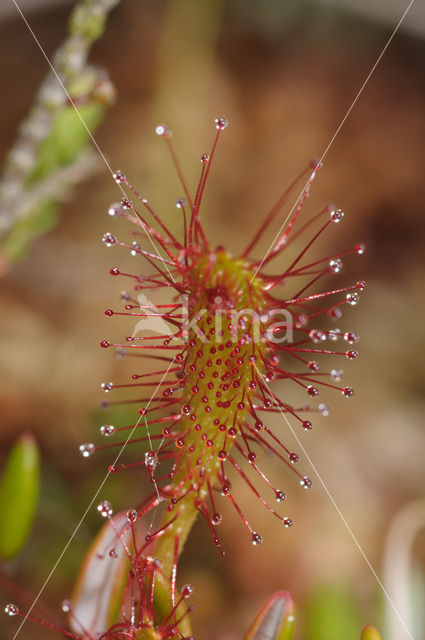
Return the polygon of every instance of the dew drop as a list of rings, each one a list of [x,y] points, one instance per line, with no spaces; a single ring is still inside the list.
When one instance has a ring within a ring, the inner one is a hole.
[[[331,369],[330,375],[332,380],[338,383],[341,381],[342,376],[344,372],[342,369],[337,369],[339,370],[334,369],[332,371]]]
[[[113,173],[113,177],[115,181],[119,184],[126,181],[126,177],[122,171],[121,170],[117,170],[117,171]]]
[[[101,342],[99,343],[102,348],[109,348],[107,347],[111,346],[109,342],[105,340],[101,340],[103,341],[99,341]]]
[[[217,512],[215,512],[212,514],[211,521],[214,526],[220,525],[222,523],[222,519],[223,519],[221,514]]]
[[[277,502],[281,502],[285,501],[286,497],[285,493],[284,492],[280,490],[276,490],[275,493],[275,497]]]
[[[297,314],[295,317],[295,324],[297,328],[300,328],[306,326],[308,323],[308,317],[303,314]]]
[[[97,509],[101,516],[105,518],[112,516],[113,512],[113,510],[111,505],[107,500],[103,500],[97,507]]]
[[[318,405],[318,409],[321,414],[326,417],[329,416],[330,412],[330,409],[328,405],[323,403],[321,403]]]
[[[7,604],[4,609],[5,613],[10,616],[14,616],[18,615],[19,611],[18,607],[14,604],[12,603],[8,604]]]
[[[160,125],[156,127],[155,132],[157,135],[165,137],[169,137],[171,136],[171,132],[167,125]]]
[[[285,517],[283,520],[283,523],[286,528],[288,528],[292,526],[293,522],[290,518]]]
[[[335,309],[330,309],[327,313],[333,320],[337,321],[342,319],[344,314],[343,315],[343,311],[339,308],[333,308]]]
[[[354,389],[350,387],[345,387],[342,389],[342,393],[345,397],[350,398],[354,396]]]
[[[251,540],[253,545],[256,546],[262,543],[262,538],[258,533],[254,532],[252,532],[251,536]]]
[[[337,258],[338,259],[333,259],[329,261],[329,269],[331,273],[339,273],[341,272],[343,267],[343,263],[341,259]]]
[[[134,523],[136,522],[138,517],[138,513],[136,509],[131,509],[127,511],[126,516],[127,519],[129,523]]]
[[[222,496],[226,496],[230,494],[231,491],[230,486],[228,483],[224,483],[222,487],[221,494]]]
[[[312,429],[312,423],[310,421],[306,420],[305,419],[302,423],[304,430],[308,431]]]
[[[366,246],[364,243],[360,243],[355,246],[355,250],[359,255],[363,255],[364,254],[366,250]]]
[[[315,387],[311,385],[308,385],[306,389],[307,392],[310,397],[317,397],[319,394],[318,389]]]
[[[330,220],[335,223],[339,223],[343,218],[344,216],[344,212],[340,209],[332,209],[330,213]]]
[[[187,598],[191,596],[193,592],[193,586],[188,584],[184,586],[181,591],[181,594],[183,598]]]
[[[145,464],[146,468],[152,471],[155,470],[156,467],[158,463],[158,458],[156,452],[152,450],[145,452]]]
[[[111,247],[112,246],[117,242],[115,237],[111,234],[109,233],[105,233],[102,237],[102,241],[107,247]]]
[[[293,452],[292,451],[289,455],[289,460],[290,458],[291,463],[295,464],[296,463],[299,461],[299,456],[297,453]]]
[[[122,205],[124,209],[132,209],[132,201],[129,199],[125,197],[121,199],[121,205]]]
[[[112,217],[122,217],[124,214],[124,210],[122,205],[118,202],[111,204],[108,209],[108,214]]]
[[[71,611],[72,607],[72,605],[71,600],[67,599],[64,599],[61,604],[61,608],[64,613],[68,613]]]
[[[351,345],[352,344],[356,343],[359,341],[359,337],[356,333],[349,331],[351,332],[345,332],[343,337],[346,342]]]
[[[113,388],[113,383],[111,382],[105,382],[101,383],[101,389],[106,393],[112,390]]]
[[[179,209],[181,209],[186,206],[187,203],[185,198],[178,198],[176,201],[176,207]]]
[[[308,362],[308,367],[311,371],[315,372],[319,371],[319,364],[315,361],[312,361]]]
[[[209,160],[209,156],[207,154],[203,154],[200,159],[203,164],[208,162]]]
[[[359,295],[355,292],[351,292],[346,295],[346,300],[351,306],[355,306],[359,301]]]
[[[92,443],[84,443],[79,446],[79,450],[81,454],[84,458],[88,458],[89,457],[94,453],[95,449],[95,445]]]
[[[348,350],[345,354],[347,358],[353,360],[351,359],[356,359],[358,356],[358,352],[354,350]]]
[[[133,256],[137,256],[141,248],[139,244],[135,241],[132,242],[132,247],[133,247],[130,251],[131,255]]]
[[[323,330],[312,329],[309,333],[309,338],[315,343],[319,343],[326,340],[326,334]]]
[[[215,120],[215,125],[216,129],[220,131],[224,129],[228,126],[228,121],[226,117],[217,117]]]
[[[109,437],[115,434],[116,430],[116,428],[112,425],[102,425],[100,428],[100,432],[102,436],[107,437]]]
[[[333,342],[337,342],[341,335],[341,330],[337,328],[334,329],[328,332],[328,339]]]
[[[312,481],[308,476],[304,476],[300,481],[300,485],[305,489],[308,489],[312,487]]]

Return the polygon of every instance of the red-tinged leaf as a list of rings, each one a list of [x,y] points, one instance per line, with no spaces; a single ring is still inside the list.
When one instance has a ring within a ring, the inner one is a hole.
[[[90,633],[90,637],[97,637],[106,631],[116,622],[119,612],[130,563],[125,553],[123,545],[128,546],[131,536],[131,532],[128,528],[128,522],[125,513],[119,513],[106,523],[95,539],[87,555],[79,576],[72,600],[72,614],[70,618],[70,625],[72,630],[77,633],[81,633],[82,628]],[[111,557],[110,550],[115,550],[117,557]],[[116,532],[126,531],[119,536]]]
[[[376,628],[368,625],[363,628],[361,635],[361,640],[382,640],[382,638],[380,634]]]
[[[0,560],[7,560],[17,555],[25,543],[33,522],[38,499],[40,481],[39,476],[39,455],[36,442],[31,434],[25,433],[16,442],[7,460],[0,482]]]
[[[244,640],[292,640],[294,629],[294,607],[292,599],[289,593],[284,591],[279,591],[269,598],[255,619]]]

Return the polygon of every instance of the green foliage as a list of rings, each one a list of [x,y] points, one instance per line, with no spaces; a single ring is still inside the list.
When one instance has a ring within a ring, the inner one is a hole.
[[[72,106],[68,106],[60,110],[53,119],[50,135],[40,144],[37,154],[37,163],[28,181],[28,186],[42,179],[60,167],[73,163],[89,139],[89,135],[81,120],[85,122],[89,130],[94,130],[99,124],[103,118],[104,110],[98,103],[90,103],[79,108],[81,119]]]
[[[361,626],[357,613],[355,603],[348,589],[343,586],[329,586],[320,588],[312,595],[306,611],[305,640],[354,640],[358,640],[358,630]]]
[[[102,34],[105,26],[106,16],[102,11],[96,12],[90,9],[87,2],[83,2],[76,6],[72,13],[70,21],[70,33],[73,35],[80,35],[91,40],[97,40]]]
[[[68,36],[52,58],[55,74],[49,72],[39,90],[33,106],[20,128],[14,145],[7,157],[5,167],[0,180],[0,261],[4,270],[11,263],[23,257],[30,242],[51,229],[56,223],[60,204],[67,196],[71,188],[87,177],[99,161],[90,148],[88,130],[93,134],[105,115],[107,108],[114,101],[114,88],[105,71],[88,64],[88,57],[92,44],[103,34],[108,14],[120,0],[79,0],[70,18]],[[70,105],[69,96],[76,107]]]
[[[38,499],[40,478],[39,469],[39,455],[37,445],[32,435],[26,433],[20,437],[14,446],[6,462],[0,483],[0,560],[9,560],[18,554],[24,545],[31,528],[33,521]]]

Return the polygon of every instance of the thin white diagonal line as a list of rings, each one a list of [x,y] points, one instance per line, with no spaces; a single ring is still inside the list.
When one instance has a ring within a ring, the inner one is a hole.
[[[373,66],[364,81],[356,95],[351,105],[345,114],[322,154],[319,160],[319,167],[322,162],[354,107],[386,51],[415,0],[411,0],[391,34]],[[273,248],[284,227],[298,204],[302,196],[310,181],[310,177],[302,189],[298,197],[273,240],[251,279],[251,284],[258,273],[267,257]]]
[[[296,432],[293,428],[284,412],[282,410],[280,406],[277,406],[282,416],[285,420],[291,432],[309,463],[331,502],[334,507],[352,539],[363,557],[385,596],[395,613],[401,624],[411,640],[414,640],[398,610],[393,602],[384,585],[380,579],[359,542],[350,527],[317,469],[298,436]],[[266,386],[270,393],[272,393],[265,378],[254,362],[254,365],[265,386]]]
[[[78,108],[68,92],[59,75],[42,46],[37,37],[16,1],[17,0],[12,0],[12,1],[33,38],[49,66],[72,106],[95,147],[113,177],[114,172],[96,140],[91,132]],[[143,227],[142,227],[156,253],[161,260],[166,270],[174,283],[176,281],[168,268],[162,257],[158,251],[157,247],[148,231]],[[120,183],[116,183],[126,199],[128,197]]]
[[[16,639],[22,628],[45,589],[52,576],[62,559],[75,536],[93,505],[111,473],[110,468],[98,488],[80,520],[76,526],[73,532],[52,568],[30,607],[25,615],[12,640]],[[140,416],[120,450],[111,466],[114,467],[117,463],[124,451],[131,438],[142,419],[143,416]],[[161,386],[161,385],[173,363],[172,361],[158,384],[145,408],[147,409]]]

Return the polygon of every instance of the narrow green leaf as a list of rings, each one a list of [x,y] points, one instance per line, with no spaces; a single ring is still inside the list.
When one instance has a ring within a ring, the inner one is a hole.
[[[39,455],[37,445],[33,436],[29,433],[25,433],[16,442],[6,462],[0,482],[0,560],[7,560],[17,555],[23,547],[32,526],[38,498],[40,481],[39,474]]]
[[[361,640],[382,640],[380,633],[379,633],[375,627],[371,626],[368,625],[363,628],[361,635]]]
[[[245,637],[245,640],[293,640],[295,618],[293,601],[289,593],[284,591],[279,591],[269,598],[258,614]]]

